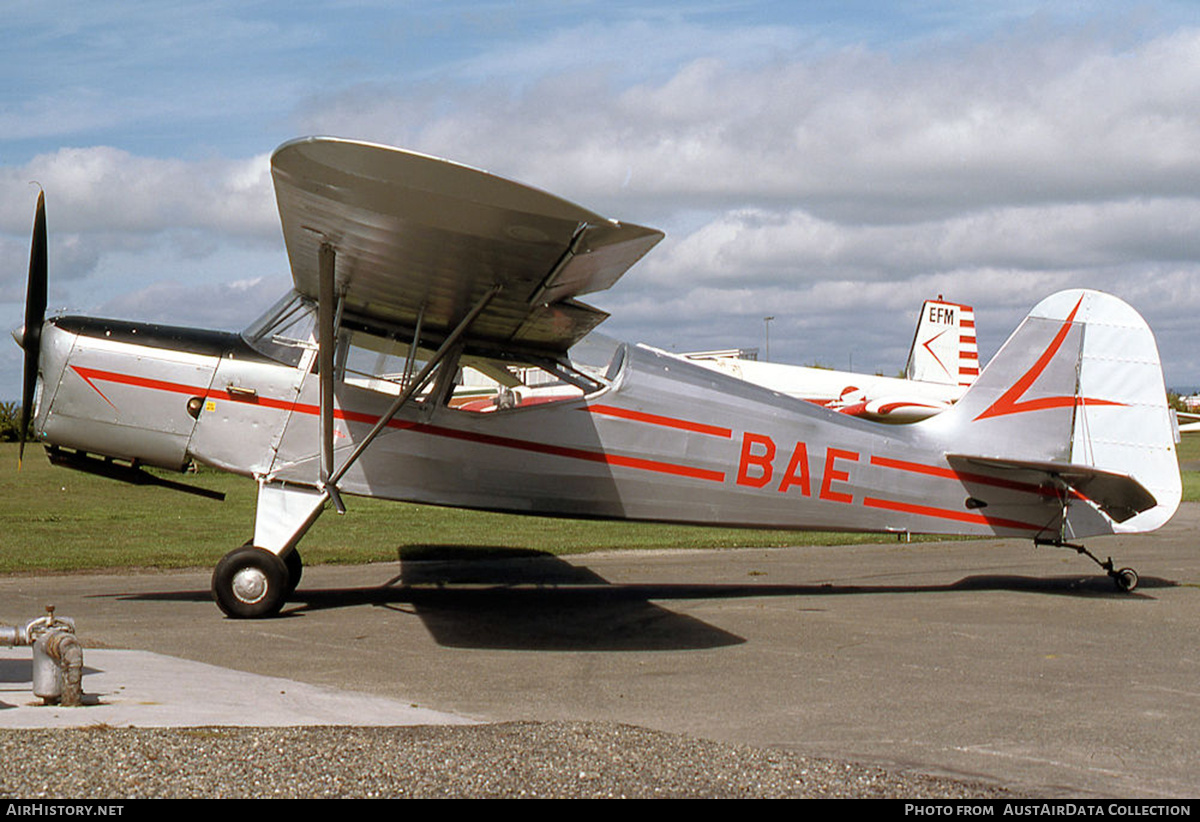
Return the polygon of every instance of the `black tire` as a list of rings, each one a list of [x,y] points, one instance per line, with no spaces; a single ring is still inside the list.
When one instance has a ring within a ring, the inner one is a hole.
[[[1131,568],[1122,568],[1114,574],[1113,578],[1119,590],[1126,592],[1132,592],[1136,587],[1139,580],[1137,573]]]
[[[283,557],[284,563],[287,571],[288,577],[286,592],[286,596],[290,596],[296,589],[301,579],[303,571],[303,565],[301,556],[298,550],[294,548]]]
[[[214,600],[220,609],[230,618],[262,618],[276,615],[282,607],[288,594],[289,575],[287,567],[280,557],[264,549],[252,546],[244,546],[229,553],[219,561],[213,572],[211,589]]]

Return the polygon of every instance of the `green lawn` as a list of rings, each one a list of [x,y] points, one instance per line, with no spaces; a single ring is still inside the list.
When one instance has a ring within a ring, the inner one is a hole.
[[[0,446],[0,573],[142,567],[165,568],[209,566],[253,535],[255,482],[208,469],[186,476],[171,474],[163,476],[227,494],[224,503],[158,487],[132,485],[49,465],[40,445],[27,444],[24,467],[18,475],[15,443]],[[713,528],[534,517],[459,510],[348,497],[345,516],[327,510],[300,544],[305,564],[357,563],[449,553],[463,548],[478,552],[491,548],[559,554],[619,549],[756,547],[894,540],[894,536]]]
[[[1177,450],[1181,465],[1193,464],[1200,465],[1200,433],[1183,434]],[[1183,500],[1188,501],[1200,501],[1200,470],[1185,470],[1181,471],[1183,481]]]
[[[17,473],[16,444],[2,443],[0,455],[0,573],[72,571],[90,569],[208,567],[252,535],[255,488],[253,481],[210,470],[170,478],[226,493],[224,503],[162,488],[131,485],[49,465],[39,445],[27,445],[24,469]],[[306,564],[371,562],[447,553],[462,549],[478,552],[494,549],[566,554],[595,550],[685,548],[764,547],[895,540],[895,536],[714,528],[546,518],[467,511],[347,497],[348,512],[343,517],[327,510],[300,544]],[[1180,448],[1181,461],[1200,460],[1200,434],[1185,436]],[[1184,471],[1184,499],[1200,501],[1200,471]]]

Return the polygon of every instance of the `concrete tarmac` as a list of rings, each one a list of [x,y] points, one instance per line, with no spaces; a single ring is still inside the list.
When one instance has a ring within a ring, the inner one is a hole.
[[[0,618],[12,625],[40,615],[46,602],[76,620],[85,651],[84,708],[37,707],[28,687],[28,649],[0,650],[0,727],[107,724],[143,726],[194,725],[412,724],[517,720],[616,721],[709,739],[975,779],[1047,797],[1200,797],[1200,554],[1197,545],[1200,505],[1186,503],[1171,523],[1154,535],[1091,541],[1090,549],[1140,573],[1138,590],[1123,595],[1091,561],[1072,552],[1008,540],[710,551],[639,552],[483,559],[448,546],[446,560],[352,567],[308,567],[293,600],[278,620],[225,620],[208,596],[208,571],[0,578]]]

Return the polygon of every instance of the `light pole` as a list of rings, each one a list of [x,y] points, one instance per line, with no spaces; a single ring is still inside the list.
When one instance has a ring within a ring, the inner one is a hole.
[[[769,323],[776,318],[773,316],[767,316],[763,318],[765,329],[765,356],[764,361],[769,362],[770,360],[769,333]]]

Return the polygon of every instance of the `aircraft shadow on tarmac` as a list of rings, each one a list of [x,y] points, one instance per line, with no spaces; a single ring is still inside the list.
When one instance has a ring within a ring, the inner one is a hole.
[[[543,650],[677,650],[721,647],[745,642],[743,638],[658,604],[667,601],[893,594],[931,594],[970,591],[1017,591],[1087,597],[1145,598],[1144,589],[1175,587],[1173,581],[1143,577],[1136,592],[1122,594],[1105,575],[1042,577],[991,574],[970,576],[948,583],[813,584],[741,583],[611,583],[585,566],[574,565],[547,553],[516,549],[420,545],[401,548],[400,573],[380,584],[365,587],[313,588],[300,584],[279,618],[300,617],[308,613],[367,605],[416,614],[439,644],[450,647]],[[168,591],[109,595],[125,600],[210,602],[209,591]]]

